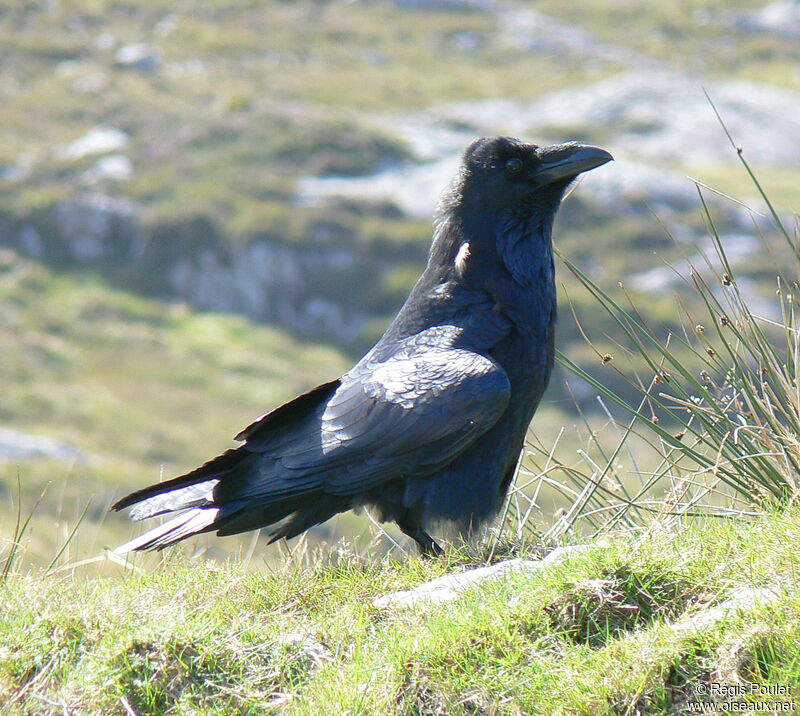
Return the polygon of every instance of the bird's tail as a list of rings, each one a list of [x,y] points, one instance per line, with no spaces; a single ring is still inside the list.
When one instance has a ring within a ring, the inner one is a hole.
[[[150,530],[115,549],[115,553],[124,553],[135,550],[160,549],[194,535],[220,528],[240,509],[240,502],[216,503],[213,490],[224,476],[243,470],[253,455],[240,448],[230,450],[192,472],[169,481],[156,484],[130,494],[113,505],[112,509],[116,511],[131,507],[130,519],[138,521],[169,513],[182,512],[176,517]]]
[[[138,521],[169,513],[181,513],[173,518],[118,547],[116,553],[153,549],[160,549],[197,534],[214,531],[220,536],[231,535],[263,527],[272,527],[270,542],[283,538],[290,538],[352,506],[350,496],[327,495],[314,488],[290,491],[270,497],[262,495],[256,500],[247,488],[257,456],[244,447],[230,450],[187,475],[150,486],[129,495],[112,506],[116,511],[131,507],[131,519]]]
[[[239,434],[236,439],[246,441],[244,445],[229,450],[188,474],[144,488],[127,496],[112,506],[116,511],[132,506],[131,519],[141,520],[169,513],[182,512],[174,518],[117,548],[117,552],[147,549],[160,549],[193,535],[215,530],[220,537],[272,525],[271,539],[289,538],[351,507],[352,497],[324,494],[319,480],[307,475],[278,475],[264,453],[263,447],[269,444],[275,449],[275,442],[292,433],[310,413],[319,408],[333,393],[340,383],[338,379],[324,384],[263,416]],[[300,440],[318,440],[316,433],[305,437],[301,430]]]

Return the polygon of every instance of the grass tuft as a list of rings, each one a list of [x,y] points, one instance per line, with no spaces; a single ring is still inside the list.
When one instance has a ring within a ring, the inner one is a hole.
[[[596,576],[582,580],[568,588],[546,607],[553,629],[558,630],[569,640],[596,648],[603,646],[624,633],[641,628],[658,618],[672,620],[682,613],[686,606],[684,596],[690,593],[687,585],[667,574],[658,574],[652,568],[643,573],[621,564],[616,568],[603,570]]]

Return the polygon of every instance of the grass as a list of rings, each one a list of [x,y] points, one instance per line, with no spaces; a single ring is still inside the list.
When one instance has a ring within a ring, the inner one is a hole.
[[[0,590],[0,693],[8,713],[48,713],[63,708],[89,713],[239,713],[515,713],[681,714],[681,703],[698,699],[697,690],[716,681],[782,685],[800,697],[800,602],[792,585],[778,601],[726,619],[701,631],[681,631],[670,624],[724,600],[737,585],[794,584],[798,566],[797,508],[763,516],[750,525],[736,521],[707,521],[637,537],[615,536],[545,572],[474,588],[453,604],[384,612],[371,606],[371,599],[462,567],[465,557],[454,552],[444,561],[364,559],[348,549],[293,558],[260,574],[245,574],[240,565],[192,564],[176,553],[153,572],[121,571],[113,578],[86,581],[77,571],[50,577],[14,575]]]
[[[0,22],[4,90],[0,90],[0,157],[12,164],[21,159],[32,167],[29,178],[17,183],[5,204],[25,211],[45,185],[61,197],[85,183],[84,174],[96,158],[71,163],[56,159],[59,148],[98,125],[113,125],[128,133],[135,176],[129,183],[101,182],[98,189],[140,198],[145,205],[171,217],[213,195],[227,224],[239,228],[248,193],[290,189],[297,176],[327,172],[364,173],[407,156],[405,147],[359,118],[370,113],[419,109],[444,102],[510,94],[532,96],[591,75],[577,66],[565,66],[554,58],[495,47],[493,15],[485,13],[426,12],[422,23],[418,13],[400,10],[391,3],[265,3],[235,2],[199,8],[195,3],[151,3],[146,6],[66,2],[49,12],[28,4],[4,10]],[[136,72],[115,63],[118,46],[146,41],[161,49],[162,61],[153,73]],[[474,52],[463,52],[454,38],[467,35],[483,38]],[[68,40],[60,30],[66,22],[74,29]],[[519,84],[519,76],[536,76],[538,81]],[[84,81],[96,77],[96,86]]]
[[[738,155],[769,208],[775,223],[771,242],[764,238],[770,257],[791,251],[785,262],[774,267],[777,274],[777,304],[783,319],[774,322],[752,311],[703,196],[699,193],[720,268],[691,264],[685,291],[678,302],[683,330],[658,333],[623,287],[616,298],[568,261],[568,266],[617,324],[616,349],[637,361],[638,370],[620,374],[640,390],[641,401],[633,405],[565,358],[565,362],[578,374],[586,378],[606,399],[623,408],[631,418],[629,430],[645,431],[659,446],[657,450],[663,458],[660,469],[643,481],[643,489],[630,498],[633,502],[665,478],[680,495],[681,510],[690,510],[698,502],[705,504],[720,490],[745,510],[757,509],[766,503],[793,501],[798,493],[797,433],[800,429],[797,394],[797,332],[795,314],[797,278],[800,267],[797,235],[790,234],[739,150]],[[612,364],[614,357],[593,347],[604,363]]]

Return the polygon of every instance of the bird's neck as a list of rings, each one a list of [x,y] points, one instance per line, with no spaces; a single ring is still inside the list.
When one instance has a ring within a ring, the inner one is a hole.
[[[556,297],[551,239],[552,222],[511,215],[493,216],[477,213],[473,216],[454,213],[439,222],[425,270],[389,332],[407,335],[463,314],[483,310],[505,317],[520,333],[540,337],[550,334],[556,313]]]
[[[552,216],[546,219],[536,216],[523,216],[508,214],[498,220],[495,239],[498,252],[505,268],[517,284],[534,289],[543,288],[545,284],[554,282],[552,240]]]
[[[556,298],[555,275],[551,237],[552,233],[552,215],[545,218],[509,214],[498,221],[495,240],[500,261],[504,270],[498,272],[492,277],[489,287],[498,306],[513,323],[520,334],[535,336],[537,340],[550,340],[556,318]]]

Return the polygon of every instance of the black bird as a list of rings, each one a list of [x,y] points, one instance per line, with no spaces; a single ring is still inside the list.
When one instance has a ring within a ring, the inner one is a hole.
[[[479,138],[466,149],[458,174],[440,200],[427,267],[384,336],[351,370],[261,417],[236,437],[244,443],[185,475],[132,493],[112,506],[115,511],[134,505],[131,516],[134,521],[176,511],[181,514],[118,548],[118,552],[164,547],[195,534],[216,530],[219,536],[270,526],[272,540],[293,537],[343,511],[370,505],[382,521],[393,521],[429,555],[442,550],[427,532],[441,523],[452,524],[465,534],[491,517],[502,507],[529,425],[553,368],[556,301],[551,233],[554,217],[566,190],[577,175],[612,160],[609,152],[577,143],[540,147],[507,137]]]

